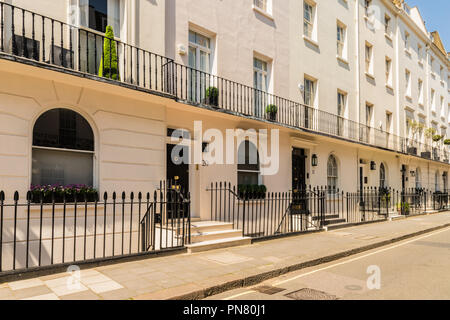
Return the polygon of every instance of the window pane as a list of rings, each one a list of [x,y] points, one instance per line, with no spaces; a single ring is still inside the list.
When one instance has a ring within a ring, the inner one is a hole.
[[[61,185],[82,184],[89,186],[93,186],[93,154],[89,153],[70,152],[39,149],[35,148],[32,152],[32,185],[50,185],[57,184]]]
[[[238,150],[238,170],[253,170],[259,172],[259,158],[258,151],[255,145],[249,141],[244,141],[246,142],[241,143]]]
[[[200,50],[200,67],[201,71],[208,73],[210,72],[210,66],[209,57],[209,53],[207,53],[203,51]]]
[[[256,172],[238,172],[238,185],[258,185],[259,183],[259,178],[258,180],[259,174]]]
[[[89,0],[89,28],[102,32],[106,31],[107,22],[108,6],[108,0]]]
[[[37,121],[34,127],[33,134],[33,145],[45,147],[70,149],[92,151],[94,150],[94,139],[92,130],[89,124],[82,116],[75,112],[67,109],[53,109],[43,114]]]
[[[80,25],[87,27],[100,32],[105,32],[107,24],[113,26],[114,33],[116,37],[120,37],[120,26],[121,28],[120,19],[120,0],[79,0],[80,18]]]

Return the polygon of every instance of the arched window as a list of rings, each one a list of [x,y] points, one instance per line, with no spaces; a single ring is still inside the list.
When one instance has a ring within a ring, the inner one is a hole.
[[[258,151],[255,145],[251,141],[246,140],[240,144],[238,151],[238,185],[259,185],[260,164]]]
[[[417,189],[421,189],[422,188],[421,175],[421,171],[419,167],[416,168],[415,177],[415,185]]]
[[[382,162],[380,165],[380,188],[385,188],[387,187],[386,178],[386,171],[385,166]]]
[[[327,168],[327,182],[328,190],[331,192],[339,187],[338,186],[338,168],[336,158],[332,155],[330,155],[328,159]]]
[[[436,171],[435,174],[435,190],[436,192],[440,191],[440,186],[439,175],[439,171]]]
[[[53,109],[41,115],[36,122],[33,131],[32,162],[32,185],[59,185],[82,184],[89,186],[93,186],[93,170],[94,138],[92,129],[87,121],[80,115],[72,110],[64,109]]]

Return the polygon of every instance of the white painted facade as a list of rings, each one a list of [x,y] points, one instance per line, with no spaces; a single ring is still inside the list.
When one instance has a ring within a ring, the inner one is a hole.
[[[343,118],[401,137],[407,137],[406,115],[411,113],[417,122],[421,116],[427,127],[434,125],[449,136],[449,59],[433,42],[421,20],[418,10],[413,7],[408,14],[388,0],[372,0],[383,19],[371,27],[372,17],[366,17],[363,0],[323,0],[287,1],[267,0],[267,11],[259,9],[252,1],[168,0],[164,1],[121,1],[121,41],[168,57],[183,65],[189,65],[189,30],[210,39],[208,73],[254,87],[254,58],[267,63],[267,92],[304,104],[305,78],[314,83],[314,93],[309,101],[314,108],[335,115],[340,111]],[[269,191],[288,191],[292,189],[292,147],[306,150],[306,185],[327,185],[327,159],[332,154],[338,162],[337,187],[347,192],[355,192],[359,187],[361,167],[365,186],[379,186],[380,164],[384,163],[387,173],[387,185],[400,190],[402,165],[407,166],[407,187],[415,187],[415,179],[410,173],[419,167],[421,186],[435,190],[435,172],[439,172],[440,189],[445,189],[442,174],[449,171],[448,163],[421,158],[336,138],[191,106],[169,98],[0,59],[1,88],[0,103],[0,186],[10,198],[14,189],[24,194],[31,184],[32,160],[32,129],[38,116],[53,108],[69,108],[79,113],[91,124],[95,138],[94,165],[94,186],[101,191],[154,191],[160,180],[166,178],[167,128],[194,129],[194,121],[203,121],[203,129],[214,128],[224,133],[226,129],[280,129],[280,170],[277,175],[260,177],[260,183],[266,185]],[[215,181],[228,181],[234,185],[238,184],[237,165],[218,165],[204,166],[190,165],[189,172],[193,216],[209,217],[209,198],[205,188]],[[7,2],[68,22],[73,18],[68,1],[45,1],[33,2],[16,0]],[[342,56],[337,51],[337,26],[343,29]],[[369,69],[366,73],[366,44],[372,47]],[[305,31],[305,10],[310,10],[309,21],[310,33]],[[384,18],[387,14],[390,19],[390,31],[385,35]],[[386,57],[391,61],[390,76],[386,82]],[[345,103],[338,110],[338,93],[345,95]],[[314,153],[318,158],[318,167],[312,167],[311,159]],[[371,119],[366,118],[366,104],[372,107]],[[409,34],[409,48],[405,48],[405,32]],[[431,104],[432,89],[435,96],[435,112]],[[423,86],[420,100],[418,87],[419,78]],[[406,87],[406,69],[409,73],[410,87]],[[417,51],[419,43],[422,49],[421,59]],[[371,171],[370,163],[375,161],[376,169]],[[390,126],[386,123],[390,114]]]

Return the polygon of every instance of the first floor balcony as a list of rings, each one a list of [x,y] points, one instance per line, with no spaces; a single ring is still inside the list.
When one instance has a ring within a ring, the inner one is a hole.
[[[105,34],[81,27],[74,26],[43,15],[2,2],[0,6],[0,58],[11,60],[99,81],[106,82],[172,99],[184,104],[194,106],[251,119],[373,147],[441,162],[448,162],[448,147],[444,145],[429,146],[325,111],[290,100],[223,77],[204,72],[176,62],[172,59],[123,42],[114,36],[114,30],[110,30]]]

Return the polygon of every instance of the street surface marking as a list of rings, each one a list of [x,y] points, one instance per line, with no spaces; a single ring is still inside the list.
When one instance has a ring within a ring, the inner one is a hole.
[[[406,245],[417,241],[423,239],[445,232],[450,231],[450,227],[442,230],[429,234],[401,243],[385,248],[354,258],[338,263],[325,267],[306,273],[284,280],[273,283],[272,285],[275,286],[289,282],[309,275],[325,270],[338,266],[359,260],[376,254]],[[253,290],[251,290],[238,294],[222,299],[223,300],[228,300],[252,293],[257,292]]]

